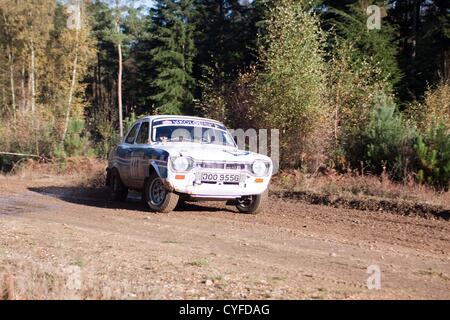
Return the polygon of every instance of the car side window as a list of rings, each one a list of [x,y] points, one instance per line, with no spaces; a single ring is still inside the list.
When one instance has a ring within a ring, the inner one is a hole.
[[[144,144],[148,143],[149,139],[149,122],[143,122],[140,129],[139,133],[136,139],[136,144]]]
[[[125,143],[129,144],[133,144],[138,130],[140,125],[140,123],[139,123],[135,125],[129,133],[125,141]]]

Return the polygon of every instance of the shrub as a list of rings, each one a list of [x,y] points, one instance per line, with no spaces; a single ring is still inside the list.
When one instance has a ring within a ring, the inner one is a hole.
[[[355,143],[348,149],[348,155],[354,167],[360,166],[360,162],[373,174],[381,174],[385,171],[389,173],[390,177],[396,180],[403,179],[411,168],[414,155],[412,147],[412,139],[414,131],[408,127],[401,114],[397,111],[393,102],[388,99],[383,95],[378,95],[373,100],[374,107],[369,119],[367,126],[362,129],[362,131],[356,133]]]
[[[217,80],[224,77],[224,74],[218,74],[218,71],[213,68],[208,66],[203,67],[204,74],[202,78],[199,82],[199,87],[201,88],[202,96],[200,100],[196,102],[196,108],[202,116],[220,121],[226,124],[227,120],[227,108],[225,96],[228,90],[227,85],[223,81]]]
[[[79,119],[74,119],[70,121],[66,138],[64,142],[64,150],[67,156],[71,157],[75,156],[88,155],[92,155],[93,152],[90,146],[90,142],[89,137],[85,130],[84,121]]]
[[[22,112],[18,112],[16,119],[10,119],[3,121],[2,120],[0,134],[0,150],[4,152],[10,152],[30,154],[41,155],[49,155],[54,149],[57,143],[56,133],[54,129],[54,123],[55,121],[52,115],[46,113],[41,110],[36,110],[35,114]]]
[[[448,190],[450,181],[450,134],[443,123],[436,125],[432,125],[430,129],[424,134],[419,134],[414,145],[414,149],[416,153],[418,162],[418,173],[417,175],[419,182],[431,185],[438,189]]]
[[[128,116],[124,118],[123,122],[124,128],[124,134],[125,136],[127,132],[138,119],[138,115],[137,117],[136,113],[133,112],[128,115]]]
[[[100,158],[104,159],[108,158],[109,153],[114,145],[116,145],[119,139],[119,136],[113,124],[113,122],[105,119],[98,122],[96,130],[99,136],[98,140],[95,147],[96,153]]]
[[[423,102],[416,102],[411,104],[407,110],[408,116],[416,122],[418,127],[423,131],[425,131],[430,128],[436,123],[440,123],[450,130],[450,84],[447,82],[442,82],[433,88],[431,86],[426,93]]]

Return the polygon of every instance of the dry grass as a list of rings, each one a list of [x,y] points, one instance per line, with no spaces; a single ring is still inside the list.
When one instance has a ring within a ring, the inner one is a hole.
[[[90,272],[73,265],[65,267],[33,262],[28,264],[25,257],[20,260],[8,261],[8,267],[0,267],[0,300],[52,300],[93,299],[97,300],[120,299],[144,299],[148,294],[148,288],[141,288],[134,283],[130,283],[126,281],[114,281],[105,276]]]
[[[397,183],[392,181],[385,176],[380,177],[369,175],[362,175],[357,173],[337,174],[333,172],[325,174],[313,175],[307,175],[295,170],[293,171],[283,172],[274,177],[274,182],[272,186],[272,190],[277,191],[287,190],[292,191],[304,192],[352,198],[367,198],[397,200],[404,200],[446,207],[450,207],[450,192],[438,192],[424,185],[416,183],[412,177],[403,183]]]
[[[105,184],[105,178],[107,163],[106,161],[95,158],[83,157],[72,157],[67,159],[62,163],[58,162],[46,163],[30,160],[24,163],[10,174],[24,179],[34,180],[57,177],[64,178],[58,180],[64,180],[66,185],[93,188],[103,187]]]

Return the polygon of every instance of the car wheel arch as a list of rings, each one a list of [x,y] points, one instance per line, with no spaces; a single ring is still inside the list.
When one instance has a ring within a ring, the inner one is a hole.
[[[146,178],[148,178],[150,177],[152,173],[156,173],[160,178],[164,178],[161,173],[161,171],[158,165],[155,161],[153,161],[150,163],[148,175]]]
[[[119,169],[115,166],[111,167],[108,167],[106,170],[106,185],[109,185],[111,182],[111,177],[113,172],[116,172],[120,179],[122,179]]]

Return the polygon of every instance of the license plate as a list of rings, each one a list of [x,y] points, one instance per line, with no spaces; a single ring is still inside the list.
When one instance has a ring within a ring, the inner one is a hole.
[[[239,183],[240,181],[240,174],[230,174],[210,173],[202,173],[201,176],[201,181],[204,182],[214,182],[233,183]]]

